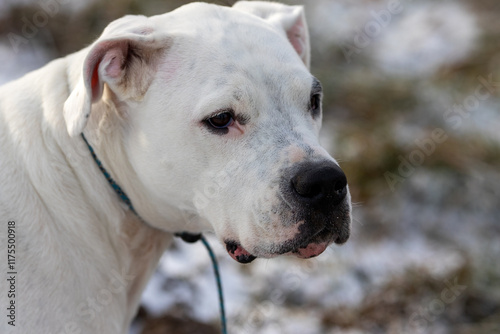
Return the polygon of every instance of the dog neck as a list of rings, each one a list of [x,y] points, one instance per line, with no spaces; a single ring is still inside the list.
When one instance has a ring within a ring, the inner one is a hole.
[[[120,198],[99,170],[90,154],[87,154],[89,161],[94,164],[94,180],[98,180],[100,188],[107,187],[106,195],[116,210],[110,210],[108,206],[101,213],[108,216],[106,222],[111,230],[107,237],[111,242],[115,251],[115,258],[120,267],[119,271],[121,276],[126,284],[125,289],[127,304],[127,317],[123,326],[127,326],[132,319],[137,310],[142,292],[166,247],[172,239],[172,234],[162,231],[150,226],[128,207],[122,203]],[[110,123],[120,124],[119,114],[114,105],[106,101],[94,105],[93,113],[95,119],[89,121],[88,141],[99,160],[102,160],[103,167],[120,186],[125,185],[126,189],[136,190],[130,194],[137,194],[142,188],[132,168],[128,162],[123,146],[120,128],[111,127]],[[140,196],[132,196],[138,203]]]
[[[121,275],[127,283],[125,289],[127,301],[127,316],[125,320],[124,328],[127,328],[135,315],[140,302],[141,294],[155,269],[161,256],[172,239],[172,235],[168,233],[160,231],[146,225],[131,212],[127,212],[125,219],[123,218],[119,246],[123,251],[121,261],[122,270]]]

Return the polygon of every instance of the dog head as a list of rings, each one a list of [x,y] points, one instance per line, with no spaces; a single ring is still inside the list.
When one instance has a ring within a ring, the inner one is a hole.
[[[310,49],[307,25],[302,7],[254,1],[243,1],[230,8],[198,3],[187,5],[167,14],[151,17],[126,17],[112,23],[88,51],[81,80],[65,103],[65,118],[70,135],[75,136],[85,129],[93,104],[105,100],[120,118],[115,126],[130,167],[126,178],[118,179],[134,202],[137,211],[151,225],[170,232],[213,230],[235,260],[244,263],[259,257],[268,258],[283,254],[294,254],[303,258],[320,255],[330,243],[342,244],[349,238],[351,217],[350,196],[345,175],[336,162],[319,144],[318,138],[322,117],[322,85],[309,71]],[[137,180],[134,187],[127,186],[128,178]],[[152,205],[142,204],[141,198],[147,198]],[[172,217],[186,217],[172,224]],[[112,170],[125,169],[125,166],[112,166]]]

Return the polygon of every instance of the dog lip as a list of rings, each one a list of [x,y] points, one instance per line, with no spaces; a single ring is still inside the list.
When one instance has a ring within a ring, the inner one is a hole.
[[[343,230],[333,230],[327,227],[317,232],[311,236],[304,238],[300,241],[296,240],[291,240],[287,243],[288,245],[282,248],[282,254],[289,254],[294,255],[300,258],[310,258],[315,257],[323,253],[330,244],[334,243],[338,245],[344,244],[349,238],[349,233]]]
[[[334,243],[338,245],[342,245],[342,244],[346,243],[350,236],[349,233],[345,233],[347,234],[339,234],[337,238],[334,241]]]
[[[247,251],[238,243],[234,241],[226,241],[226,249],[230,256],[236,261],[243,264],[249,263],[256,259],[256,256],[255,256],[251,254]]]
[[[324,252],[325,251],[329,244],[328,242],[323,242],[319,243],[311,243],[292,252],[298,257],[304,259],[312,258],[317,256]]]
[[[349,239],[350,235],[349,231],[341,230],[333,231],[327,227],[310,236],[289,240],[281,245],[280,247],[271,247],[276,251],[269,253],[259,253],[258,256],[265,258],[272,258],[281,255],[293,255],[299,258],[304,259],[312,258],[318,256],[324,252],[328,246],[332,243],[339,245],[343,244]],[[249,263],[256,259],[257,257],[246,250],[239,242],[232,240],[225,240],[226,249],[229,255],[236,261],[243,264]]]

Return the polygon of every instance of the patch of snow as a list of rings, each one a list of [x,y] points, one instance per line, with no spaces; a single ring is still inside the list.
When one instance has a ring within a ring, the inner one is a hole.
[[[391,22],[385,33],[381,35],[375,46],[373,57],[383,70],[391,74],[411,76],[428,76],[444,65],[450,65],[464,60],[474,49],[479,32],[474,13],[459,3],[443,2],[428,2],[418,4],[406,5],[404,10],[395,22]]]
[[[154,315],[158,315],[179,304],[188,306],[191,311],[191,316],[196,319],[205,322],[215,321],[219,316],[219,310],[218,295],[214,273],[208,253],[201,242],[190,244],[175,239],[173,249],[166,252],[162,257],[157,271],[153,276],[142,296],[142,302],[145,308]],[[234,310],[248,302],[248,292],[245,286],[249,285],[249,281],[234,264],[220,244],[213,236],[206,236],[219,262],[219,268],[222,273],[223,289],[225,296],[232,296],[225,298],[228,317],[234,316]]]
[[[166,276],[156,271],[149,281],[142,295],[142,303],[148,312],[155,316],[162,315],[164,311],[176,305],[177,302],[188,301],[192,298],[192,292],[187,285],[181,285],[175,289],[165,289],[164,286],[166,283]]]
[[[328,44],[346,42],[351,42],[354,37],[359,31],[363,29],[364,25],[372,19],[370,15],[372,10],[379,10],[384,7],[383,1],[369,1],[363,0],[355,2],[347,0],[339,0],[335,1],[327,0],[320,0],[314,1],[314,5],[309,9],[311,22],[310,27],[311,33],[323,43]]]
[[[500,103],[500,99],[492,94],[486,95],[481,99],[477,97],[477,89],[480,89],[482,94],[489,93],[483,83],[488,81],[493,85],[497,85],[497,79],[484,74],[479,76],[474,85],[469,88],[469,91],[459,95],[449,88],[437,87],[433,85],[420,85],[416,91],[419,100],[423,110],[427,112],[424,119],[433,119],[435,125],[444,128],[448,135],[453,135],[462,137],[469,136],[480,137],[500,143],[500,115],[498,112],[498,106]],[[416,134],[412,134],[413,138],[418,138]]]
[[[451,126],[449,130],[459,136],[466,136],[481,137],[488,140],[492,140],[500,144],[500,132],[497,130],[500,129],[500,115],[498,111],[498,106],[500,102],[500,99],[496,98],[491,98],[490,100],[482,101],[478,108],[465,113],[466,116],[461,116],[461,121],[460,125],[455,127]],[[459,118],[460,116],[458,113],[452,115]]]
[[[141,334],[143,329],[143,324],[137,321],[134,321],[131,325],[130,329],[129,334]]]
[[[0,64],[9,64],[9,66],[2,66],[2,70],[0,72],[0,85],[20,77],[29,72],[39,68],[46,64],[49,61],[54,58],[52,53],[41,47],[35,47],[28,49],[24,49],[19,52],[15,52],[13,48],[8,43],[0,43]]]

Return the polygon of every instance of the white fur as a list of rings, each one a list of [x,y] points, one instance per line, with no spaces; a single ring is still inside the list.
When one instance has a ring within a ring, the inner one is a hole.
[[[233,9],[198,3],[188,5],[167,14],[152,17],[128,16],[111,23],[98,40],[86,49],[53,62],[0,88],[0,217],[4,222],[11,220],[17,223],[17,297],[18,317],[15,328],[7,325],[5,318],[0,322],[0,332],[53,334],[72,333],[126,333],[138,306],[141,292],[173,232],[186,231],[197,232],[214,230],[221,240],[232,238],[240,241],[244,247],[260,256],[273,256],[263,245],[286,240],[297,231],[283,226],[268,213],[279,200],[275,183],[281,168],[300,160],[319,158],[333,160],[318,144],[317,138],[321,119],[313,120],[307,113],[311,82],[309,67],[309,39],[302,8],[259,2],[242,2]],[[224,108],[232,108],[250,118],[248,125],[232,128],[226,136],[213,135],[200,123],[203,119]],[[81,137],[82,131],[86,136],[106,168],[128,194],[139,214],[148,224],[142,223],[118,198],[98,169]],[[6,306],[6,281],[2,278],[0,285],[2,313]],[[0,233],[0,245],[6,245],[5,227]],[[309,157],[300,147],[311,147],[315,154]],[[4,259],[1,272],[7,272]]]

